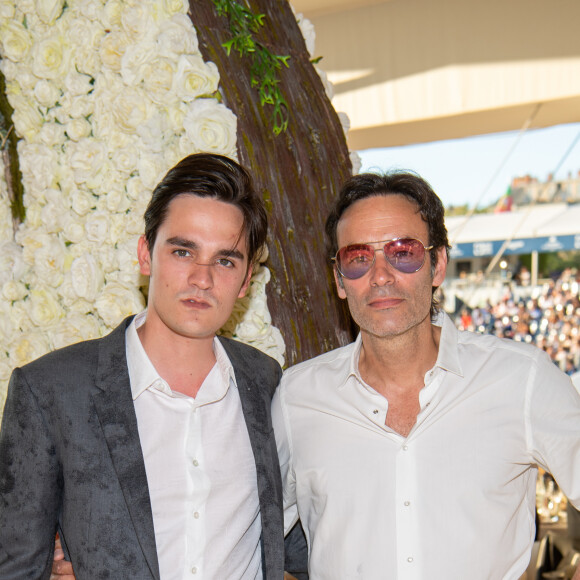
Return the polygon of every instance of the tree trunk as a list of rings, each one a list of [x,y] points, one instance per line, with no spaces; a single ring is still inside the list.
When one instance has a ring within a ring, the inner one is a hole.
[[[269,308],[274,322],[285,338],[287,364],[291,365],[352,341],[353,329],[345,304],[337,298],[324,240],[324,224],[330,205],[342,183],[352,172],[345,138],[338,117],[326,95],[321,81],[309,60],[308,52],[292,11],[286,0],[253,0],[246,2],[253,12],[265,14],[264,26],[255,34],[255,38],[277,55],[290,55],[289,68],[282,67],[280,87],[288,106],[290,118],[287,131],[276,136],[273,131],[270,106],[261,107],[257,90],[251,87],[249,57],[241,58],[233,50],[228,57],[222,44],[231,38],[226,17],[218,17],[212,0],[190,0],[190,15],[198,33],[200,48],[205,60],[215,62],[220,72],[220,87],[225,103],[238,117],[238,150],[240,162],[250,169],[256,184],[267,204],[270,226],[268,266],[273,276],[267,287]]]

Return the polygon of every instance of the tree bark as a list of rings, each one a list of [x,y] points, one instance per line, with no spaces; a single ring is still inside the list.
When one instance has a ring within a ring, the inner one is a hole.
[[[330,205],[343,181],[351,175],[351,164],[343,131],[337,115],[326,95],[321,81],[311,63],[303,38],[287,0],[253,0],[245,2],[253,12],[265,14],[265,24],[254,36],[275,55],[290,55],[289,68],[282,67],[280,87],[288,106],[290,118],[287,131],[275,136],[271,119],[272,107],[260,105],[258,93],[250,84],[250,60],[233,52],[228,56],[222,44],[230,38],[227,18],[219,17],[212,0],[190,0],[190,15],[197,31],[201,51],[206,61],[214,61],[220,72],[220,89],[225,103],[238,117],[238,151],[240,162],[251,170],[257,187],[266,202],[270,225],[268,266],[273,276],[267,287],[269,308],[275,325],[282,331],[286,344],[286,362],[291,365],[352,341],[353,329],[346,305],[337,297],[324,241],[324,225]]]

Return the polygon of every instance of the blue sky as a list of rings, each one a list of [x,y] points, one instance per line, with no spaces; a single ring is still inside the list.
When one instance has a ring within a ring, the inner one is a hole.
[[[361,171],[383,171],[391,169],[412,169],[428,180],[445,205],[460,205],[467,203],[472,207],[480,197],[479,206],[487,206],[505,193],[513,177],[522,176],[528,174],[543,181],[558,167],[567,151],[580,134],[580,122],[543,129],[529,130],[521,135],[517,132],[509,132],[452,140],[382,149],[371,149],[359,152],[363,163]],[[580,140],[578,140],[557,173],[556,178],[566,177],[569,171],[575,176],[580,169]]]

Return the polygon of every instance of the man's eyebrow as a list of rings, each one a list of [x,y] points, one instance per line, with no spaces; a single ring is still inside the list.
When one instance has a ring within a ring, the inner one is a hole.
[[[177,236],[166,239],[166,243],[173,246],[186,248],[192,250],[199,250],[199,245],[195,242],[191,240]],[[245,257],[244,254],[235,248],[228,248],[219,250],[214,254],[217,256],[231,258],[243,261]]]
[[[177,236],[166,239],[167,244],[174,246],[183,247],[194,250],[199,248],[198,244],[191,240]]]

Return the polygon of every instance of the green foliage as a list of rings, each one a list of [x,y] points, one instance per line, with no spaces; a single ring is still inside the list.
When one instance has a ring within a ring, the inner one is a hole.
[[[275,55],[263,44],[254,37],[264,25],[265,14],[256,14],[235,0],[213,0],[219,16],[227,17],[229,21],[229,29],[232,37],[222,44],[229,56],[232,50],[236,51],[242,57],[249,57],[251,61],[250,75],[251,86],[258,90],[261,106],[269,105],[273,107],[272,120],[274,126],[273,130],[276,136],[287,129],[289,117],[287,104],[280,90],[280,84],[279,73],[283,66],[287,67],[290,56]]]

